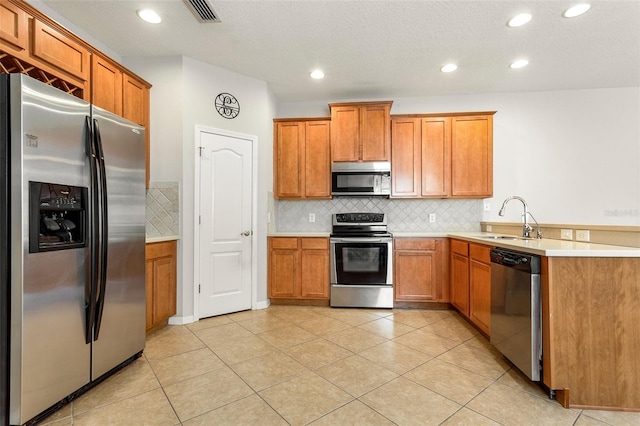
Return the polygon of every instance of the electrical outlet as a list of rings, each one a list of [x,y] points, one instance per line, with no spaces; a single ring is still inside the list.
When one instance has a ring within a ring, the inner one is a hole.
[[[429,223],[435,223],[436,221],[436,214],[434,213],[430,213],[428,217],[429,221]]]
[[[486,201],[484,201],[483,206],[483,210],[486,211],[490,211],[491,209],[491,207],[490,202]]]
[[[486,225],[486,232],[492,232],[492,225]]]
[[[271,222],[271,213],[268,213],[267,216],[267,223],[270,224]]]
[[[590,231],[588,230],[576,230],[576,241],[589,242],[590,240]]]
[[[313,223],[314,221],[315,223],[315,215],[314,213],[310,213],[309,216],[309,222]]]
[[[573,230],[571,229],[561,229],[561,239],[566,240],[572,240],[573,238]]]

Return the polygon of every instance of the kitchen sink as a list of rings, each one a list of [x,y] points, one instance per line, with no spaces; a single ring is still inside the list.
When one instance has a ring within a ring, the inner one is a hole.
[[[516,236],[498,235],[480,235],[479,238],[489,239],[502,240],[527,240],[528,238]]]

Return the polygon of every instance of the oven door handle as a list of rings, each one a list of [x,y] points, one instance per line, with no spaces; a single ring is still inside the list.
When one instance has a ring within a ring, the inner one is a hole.
[[[331,237],[330,242],[337,243],[366,243],[375,242],[386,243],[392,241],[392,239],[388,238],[369,238],[363,237],[365,238],[332,238]]]

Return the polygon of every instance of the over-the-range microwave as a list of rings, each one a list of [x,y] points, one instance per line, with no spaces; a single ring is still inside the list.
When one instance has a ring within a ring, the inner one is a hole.
[[[389,196],[391,192],[391,166],[390,162],[336,162],[332,164],[332,196]]]

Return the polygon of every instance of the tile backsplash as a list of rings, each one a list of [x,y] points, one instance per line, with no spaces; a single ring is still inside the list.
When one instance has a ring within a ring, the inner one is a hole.
[[[480,222],[482,218],[482,200],[439,200],[411,200],[391,199],[372,197],[340,197],[330,200],[297,201],[281,200],[274,200],[274,208],[276,217],[275,226],[277,232],[331,232],[331,214],[347,212],[382,212],[387,214],[388,227],[391,232],[469,232],[480,231]],[[429,223],[429,213],[436,213],[436,223]],[[315,214],[315,222],[309,222],[309,214]]]
[[[146,237],[148,238],[179,235],[179,182],[172,182],[149,182],[149,187],[146,194]]]

